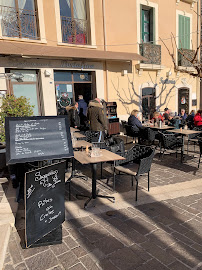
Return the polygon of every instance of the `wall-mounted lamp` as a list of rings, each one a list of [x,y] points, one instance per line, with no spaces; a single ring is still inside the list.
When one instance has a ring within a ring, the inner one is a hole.
[[[169,78],[172,74],[172,72],[170,71],[166,73],[166,77]]]
[[[44,71],[45,78],[46,77],[50,77],[51,75],[51,71],[47,69]]]
[[[122,76],[124,76],[128,74],[128,71],[126,70],[122,70],[121,73]]]

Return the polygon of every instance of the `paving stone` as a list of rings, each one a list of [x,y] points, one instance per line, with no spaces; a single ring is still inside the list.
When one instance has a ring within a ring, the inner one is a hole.
[[[141,246],[135,244],[130,247],[130,248],[135,254],[139,256],[145,261],[147,261],[151,259],[152,258],[150,254],[146,252],[145,251]]]
[[[72,270],[86,270],[86,268],[80,263],[77,264],[72,267],[68,269]]]
[[[155,259],[153,259],[148,262],[144,264],[135,270],[168,270],[170,269]]]
[[[171,229],[182,234],[184,234],[190,231],[190,230],[182,225],[175,223],[174,223],[168,227],[172,228]]]
[[[97,248],[106,255],[107,255],[115,251],[124,247],[124,245],[119,241],[115,238],[111,236],[108,236],[95,243],[95,247]]]
[[[78,241],[76,241],[70,236],[67,237],[63,239],[63,240],[70,249],[77,247],[79,244],[76,242]]]
[[[108,259],[105,258],[99,262],[99,267],[104,270],[118,270],[118,268],[113,265]]]
[[[127,237],[132,241],[134,242],[132,243],[142,243],[148,240],[147,238],[138,232],[134,230],[130,232],[127,234]]]
[[[62,254],[63,253],[67,252],[69,249],[69,247],[63,242],[62,244],[54,245],[50,246],[50,248],[55,255],[57,256]]]
[[[164,249],[169,246],[173,244],[175,241],[175,239],[173,239],[172,235],[162,230],[157,230],[147,236],[148,239],[153,243],[163,249]]]
[[[186,265],[179,261],[177,261],[173,262],[173,263],[169,265],[169,269],[172,270],[190,270],[190,268]]]
[[[9,253],[7,253],[5,257],[4,264],[12,263],[11,257]]]
[[[25,249],[20,248],[20,252],[24,259],[26,259],[32,256],[39,254],[44,251],[46,251],[50,248],[46,246],[40,246],[42,247],[37,247]]]
[[[94,224],[95,223],[93,219],[88,216],[89,217],[79,218],[70,220],[68,221],[76,227],[76,228],[80,228],[84,227],[88,225]]]
[[[109,256],[108,257],[108,258],[112,263],[113,264],[117,267],[123,270],[127,270],[131,269],[131,270],[136,268],[142,264],[143,264],[144,260],[137,255],[129,248],[126,248],[126,247],[122,249],[115,252]]]
[[[173,245],[168,249],[167,250],[167,255],[168,253],[170,254],[176,258],[180,261],[191,267],[195,267],[198,263],[200,263],[202,256],[202,254],[188,246],[181,242],[178,242]]]
[[[134,224],[133,229],[144,235],[145,235],[151,232],[152,231],[157,229],[157,227],[151,224],[140,218],[138,219],[135,221],[134,220]]]
[[[76,256],[72,251],[69,251],[65,253],[59,256],[58,255],[58,260],[62,265],[65,269],[68,269],[74,265],[78,263],[79,263],[79,261]]]
[[[13,266],[14,265],[9,264],[5,264],[3,268],[3,270],[15,270]]]
[[[27,270],[27,268],[25,264],[26,263],[22,263],[18,264],[16,267],[15,265],[15,270]]]
[[[158,260],[165,265],[167,265],[175,261],[175,258],[171,255],[170,255],[162,249],[154,244],[150,242],[144,242],[146,243],[142,243],[141,246],[148,252]]]
[[[179,233],[175,232],[171,234],[173,235],[172,236],[175,238],[188,245],[193,245],[194,242],[189,238]]]
[[[77,247],[73,249],[72,250],[73,253],[79,258],[87,254],[86,250],[79,246],[80,247]]]
[[[102,238],[106,236],[107,233],[108,235],[108,231],[103,227],[98,224],[92,224],[94,225],[90,225],[81,229],[80,232],[92,242],[95,242]]]
[[[10,241],[8,245],[9,251],[14,265],[15,264],[19,263],[23,260],[22,259],[20,252],[20,249],[17,243],[15,242],[17,241],[11,241],[11,243]]]
[[[58,262],[56,258],[53,253],[49,250],[42,252],[25,260],[26,264],[27,265],[29,270],[37,270],[41,269],[45,270],[55,266],[59,263]]]
[[[87,270],[97,270],[99,269],[95,262],[89,255],[87,255],[85,256],[80,258],[80,260],[84,266],[85,266]]]

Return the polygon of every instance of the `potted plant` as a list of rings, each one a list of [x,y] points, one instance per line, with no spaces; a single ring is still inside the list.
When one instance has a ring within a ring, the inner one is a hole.
[[[20,97],[16,97],[13,95],[7,95],[1,99],[0,116],[0,141],[1,145],[0,148],[5,148],[5,118],[8,117],[19,117],[32,116],[33,114],[33,110],[34,106],[32,105],[30,105],[29,101],[26,97],[22,96]]]

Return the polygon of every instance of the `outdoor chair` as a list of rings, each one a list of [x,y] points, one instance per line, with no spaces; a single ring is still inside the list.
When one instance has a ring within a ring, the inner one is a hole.
[[[141,138],[140,137],[141,144],[152,145],[158,145],[159,143],[159,142],[156,138],[157,133],[158,135],[158,131],[154,130],[149,127],[145,127],[147,128],[141,130],[140,136]]]
[[[198,141],[199,146],[200,150],[200,155],[198,165],[198,170],[199,168],[202,154],[202,138],[199,138]]]
[[[188,156],[189,148],[189,144],[192,143],[194,144],[194,153],[195,151],[195,145],[198,144],[198,136],[200,136],[200,132],[197,134],[192,134],[188,135],[187,150],[187,154]],[[202,131],[202,128],[200,127],[194,127],[193,130],[198,131]]]
[[[129,123],[127,121],[121,120],[121,123],[123,130],[124,135],[126,135],[126,127],[125,126]]]
[[[139,131],[135,131],[133,130],[133,126],[129,125],[125,125],[126,133],[126,134],[128,137],[132,137],[134,141],[134,138],[136,143],[138,136],[139,138]]]
[[[115,184],[116,172],[132,176],[131,177],[131,182],[133,187],[134,178],[136,182],[136,200],[137,202],[138,189],[139,179],[141,175],[147,174],[148,176],[148,192],[149,190],[150,182],[149,175],[152,162],[155,153],[155,149],[151,147],[149,147],[141,145],[134,145],[125,155],[126,160],[121,161],[117,161],[115,162],[114,173],[114,187],[115,189]]]
[[[174,134],[170,133],[163,133],[159,131],[158,132],[160,145],[160,149],[159,158],[164,155],[165,151],[168,150],[176,150],[176,158],[177,156],[177,152],[178,148],[181,148],[181,152],[182,154],[183,140],[184,139],[178,137]],[[163,153],[162,151],[163,148]]]
[[[98,142],[100,134],[100,132],[95,131],[91,131],[89,130],[84,133],[84,134],[86,137],[86,141],[91,143],[95,142]]]

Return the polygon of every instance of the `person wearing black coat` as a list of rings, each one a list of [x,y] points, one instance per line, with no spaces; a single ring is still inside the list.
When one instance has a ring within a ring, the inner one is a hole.
[[[140,121],[137,117],[138,116],[138,112],[137,110],[133,110],[131,113],[131,114],[128,119],[128,125],[132,126],[132,129],[134,132],[138,132],[145,127],[142,126],[142,123]]]
[[[79,128],[80,126],[80,119],[78,111],[78,103],[76,102],[75,104],[71,104],[71,105],[66,107],[66,110],[68,117],[70,125],[70,127]]]

